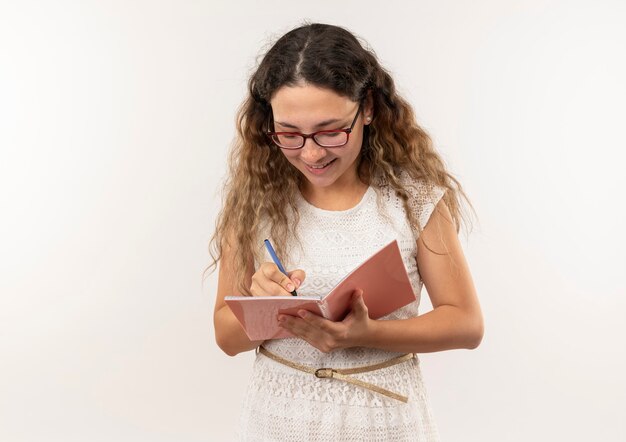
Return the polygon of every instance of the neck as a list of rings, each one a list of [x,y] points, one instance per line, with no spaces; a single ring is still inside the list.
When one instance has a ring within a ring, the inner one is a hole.
[[[322,188],[320,187],[314,187],[308,182],[303,183],[301,190],[302,195],[308,202],[316,207],[326,210],[346,210],[355,206],[360,202],[369,185],[361,181],[356,174],[348,180],[344,180],[335,183],[331,186]]]

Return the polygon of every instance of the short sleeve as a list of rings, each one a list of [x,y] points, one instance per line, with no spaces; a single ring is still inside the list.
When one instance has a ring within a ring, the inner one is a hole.
[[[408,206],[419,223],[421,229],[424,229],[436,206],[444,195],[446,189],[442,187],[426,181],[422,179],[415,180],[406,172],[400,173],[400,181],[404,188],[408,194]],[[418,236],[417,230],[413,229],[416,236]]]

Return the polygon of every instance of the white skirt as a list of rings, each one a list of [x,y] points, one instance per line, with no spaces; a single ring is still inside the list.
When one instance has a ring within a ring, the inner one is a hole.
[[[238,441],[320,441],[439,441],[439,435],[431,414],[427,395],[422,381],[419,359],[415,358],[390,367],[351,376],[408,397],[406,403],[380,394],[365,388],[336,379],[322,379],[287,366],[258,353],[254,364],[252,377],[245,397],[238,430]],[[282,355],[287,359],[317,368],[322,367],[343,368],[368,365],[392,358],[398,354],[363,348],[353,348],[325,354],[319,353],[319,358],[324,360],[311,364],[309,350],[299,360]],[[285,345],[290,339],[270,342],[280,342]]]

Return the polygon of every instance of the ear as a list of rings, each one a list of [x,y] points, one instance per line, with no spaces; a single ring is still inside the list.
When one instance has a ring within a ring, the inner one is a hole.
[[[363,114],[364,118],[364,124],[369,125],[372,121],[374,117],[374,105],[373,101],[372,90],[368,89],[366,97],[365,97]]]

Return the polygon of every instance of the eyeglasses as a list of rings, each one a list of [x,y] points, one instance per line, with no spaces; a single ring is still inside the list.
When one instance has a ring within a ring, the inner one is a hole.
[[[362,109],[360,104],[352,123],[348,129],[325,130],[307,134],[296,132],[268,132],[266,133],[277,146],[283,149],[299,149],[303,147],[307,138],[312,138],[315,143],[321,147],[340,147],[346,145],[349,139],[349,135],[353,128]]]

